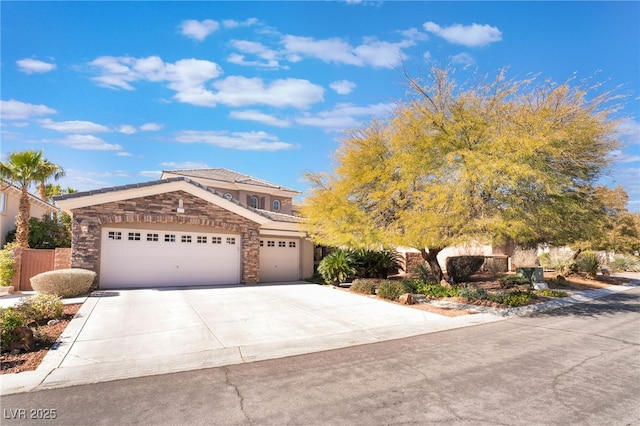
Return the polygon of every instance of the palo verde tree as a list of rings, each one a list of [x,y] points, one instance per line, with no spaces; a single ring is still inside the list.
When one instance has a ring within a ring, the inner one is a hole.
[[[28,190],[31,185],[38,184],[47,181],[50,177],[58,178],[64,174],[61,167],[50,162],[44,158],[42,151],[37,152],[33,150],[13,152],[8,155],[6,162],[0,162],[0,178],[8,181],[20,187],[21,193],[16,221],[16,241],[19,247],[24,248],[28,247],[30,208],[30,202]]]
[[[443,279],[443,273],[436,256],[445,247],[464,242],[499,242],[507,238],[525,246],[539,243],[564,244],[587,239],[602,227],[598,224],[607,213],[595,184],[610,163],[610,154],[618,145],[615,135],[616,123],[612,118],[614,95],[567,83],[539,82],[534,78],[522,81],[506,80],[503,72],[491,81],[477,80],[469,84],[457,84],[450,69],[433,69],[425,81],[408,77],[412,97],[398,106],[388,121],[377,121],[347,134],[336,154],[337,166],[333,174],[307,174],[312,188],[303,208],[309,234],[319,243],[337,246],[369,246],[376,244],[412,247],[418,249],[437,277]]]

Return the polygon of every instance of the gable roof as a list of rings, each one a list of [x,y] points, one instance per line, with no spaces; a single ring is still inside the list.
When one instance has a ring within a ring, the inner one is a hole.
[[[105,188],[56,196],[54,200],[59,203],[64,210],[68,210],[98,204],[137,197],[151,193],[160,193],[178,190],[183,190],[241,215],[262,224],[269,222],[296,223],[302,222],[301,218],[284,214],[271,212],[251,207],[236,200],[227,200],[222,193],[186,177],[175,177],[165,179]]]
[[[50,203],[29,192],[28,194],[31,202],[50,212],[54,212],[59,210],[57,207]],[[2,180],[0,183],[0,189],[15,196],[15,197],[19,199],[21,195],[21,189],[16,186],[12,183],[7,181]]]
[[[162,172],[165,173],[187,177],[196,178],[200,178],[223,182],[230,183],[234,183],[250,185],[290,192],[297,194],[302,194],[299,191],[272,183],[264,180],[223,168],[210,168],[206,169],[196,169],[166,170]]]

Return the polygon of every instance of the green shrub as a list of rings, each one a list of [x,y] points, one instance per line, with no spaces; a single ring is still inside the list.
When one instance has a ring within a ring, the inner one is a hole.
[[[531,281],[523,276],[517,275],[511,275],[503,277],[498,279],[501,289],[508,289],[515,288],[521,286],[525,286],[529,288],[532,286]]]
[[[29,323],[33,322],[40,323],[61,317],[63,312],[63,304],[61,298],[55,295],[47,294],[38,294],[34,296],[22,299],[15,307],[22,312]]]
[[[411,293],[413,294],[418,293],[418,289],[422,282],[418,280],[410,280],[406,279],[401,281],[405,291],[403,292],[407,293]]]
[[[24,326],[26,321],[24,313],[14,307],[9,307],[5,309],[0,309],[0,340],[3,349],[8,348],[13,339],[13,333],[16,328]]]
[[[359,249],[350,251],[350,257],[352,265],[356,270],[357,278],[374,278],[385,279],[390,275],[396,274],[402,269],[401,256],[394,250],[388,249],[378,250]]]
[[[376,290],[376,281],[372,279],[368,279],[362,278],[364,279],[358,279],[354,280],[350,287],[350,291],[363,294],[371,295],[375,294]]]
[[[465,299],[470,301],[473,300],[488,300],[490,296],[488,292],[485,289],[471,285],[466,285],[458,287],[458,296]]]
[[[593,251],[585,251],[580,254],[576,262],[576,265],[579,272],[585,273],[587,278],[595,279],[600,266],[600,262],[599,257],[597,252]]]
[[[459,295],[459,287],[445,287],[438,284],[428,283],[422,283],[417,287],[416,293],[422,294],[430,299],[448,297],[455,297]]]
[[[402,283],[398,281],[384,280],[379,284],[377,295],[380,297],[391,300],[398,300],[399,296],[405,293],[405,289]]]
[[[446,267],[448,275],[452,278],[454,282],[458,283],[466,281],[469,277],[478,271],[482,266],[484,262],[484,256],[455,256],[446,258]]]
[[[517,291],[512,292],[506,292],[494,294],[490,294],[489,300],[499,303],[507,305],[512,307],[516,307],[523,306],[529,304],[532,299],[536,296],[529,292]]]
[[[543,289],[541,290],[537,290],[533,293],[539,296],[550,297],[558,297],[560,298],[569,296],[568,295],[568,293],[564,291],[558,290],[547,289]]]
[[[420,264],[411,272],[416,275],[420,281],[433,283],[437,283],[438,281],[434,274],[432,273],[431,269],[428,265],[424,264]]]
[[[63,298],[74,297],[88,293],[96,276],[95,272],[83,269],[61,269],[45,272],[37,275],[31,278],[30,281],[33,289],[40,293],[56,295]]]
[[[15,267],[14,250],[17,246],[17,243],[11,243],[6,245],[0,252],[0,286],[10,286],[12,278],[15,273]]]
[[[640,272],[640,259],[634,256],[630,255],[615,255],[613,259],[610,264],[613,272],[624,272],[622,271],[631,272]]]
[[[318,267],[318,271],[327,284],[338,284],[346,281],[349,277],[353,276],[356,272],[355,268],[352,266],[353,262],[349,252],[345,250],[339,249],[332,252],[324,258],[323,258]]]

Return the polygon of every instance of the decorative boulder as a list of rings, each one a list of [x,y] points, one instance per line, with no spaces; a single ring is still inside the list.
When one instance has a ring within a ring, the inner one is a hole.
[[[547,289],[549,288],[547,284],[544,282],[540,282],[538,283],[533,283],[533,286],[534,290],[540,290]]]
[[[405,294],[400,295],[398,299],[399,303],[407,305],[411,305],[415,303],[413,295],[409,293],[405,293]]]
[[[89,292],[97,274],[93,271],[76,268],[74,269],[63,269],[50,271],[39,274],[31,278],[30,281],[33,289],[40,293],[56,295],[63,298],[75,297]]]
[[[12,337],[11,341],[9,345],[9,349],[13,352],[20,350],[27,352],[33,350],[35,347],[35,342],[32,330],[29,327],[23,326],[15,328],[12,333]]]

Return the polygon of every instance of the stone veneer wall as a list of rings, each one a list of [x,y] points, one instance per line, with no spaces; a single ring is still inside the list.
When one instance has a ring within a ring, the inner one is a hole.
[[[213,227],[212,231],[221,230],[240,234],[242,247],[241,258],[241,282],[247,284],[259,283],[259,224],[192,195],[183,190],[167,193],[96,205],[73,210],[72,247],[72,267],[92,270],[98,273],[97,283],[99,279],[101,237],[103,225],[117,225],[123,223],[134,223],[142,226],[146,223],[163,223],[169,225],[192,225]],[[84,219],[89,223],[89,230],[86,235],[81,233],[80,224]],[[178,214],[176,210],[180,199],[183,200],[184,213]]]

